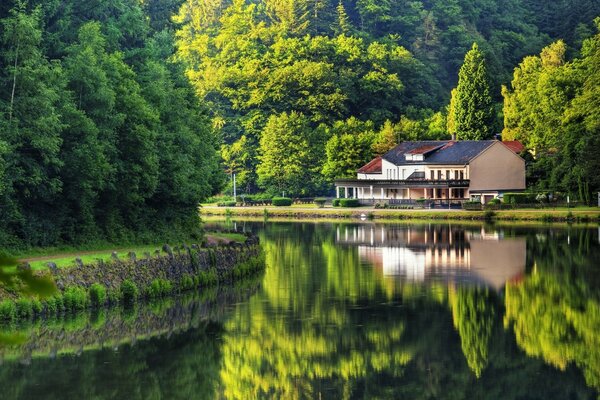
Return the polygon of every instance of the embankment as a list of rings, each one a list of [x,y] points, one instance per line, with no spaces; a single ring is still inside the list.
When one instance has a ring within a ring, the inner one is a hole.
[[[524,209],[475,211],[459,210],[444,210],[440,209],[430,210],[425,209],[421,210],[416,209],[406,210],[362,208],[351,209],[345,208],[308,208],[286,207],[237,207],[227,208],[212,206],[204,206],[200,211],[202,216],[245,217],[265,217],[299,219],[357,219],[362,218],[380,220],[415,220],[486,221],[492,220],[505,221],[530,221],[553,222],[600,222],[600,208],[566,209]]]
[[[0,288],[0,320],[9,321],[41,316],[52,316],[94,307],[121,304],[131,304],[142,298],[158,298],[185,291],[233,282],[264,269],[264,258],[257,236],[247,235],[245,242],[213,247],[188,246],[184,245],[172,249],[165,244],[162,251],[153,255],[148,253],[141,257],[131,252],[127,260],[115,258],[109,262],[99,262],[85,265],[80,262],[76,265],[68,268],[59,268],[48,262],[48,270],[32,272],[27,265],[19,265],[17,274],[8,277]]]

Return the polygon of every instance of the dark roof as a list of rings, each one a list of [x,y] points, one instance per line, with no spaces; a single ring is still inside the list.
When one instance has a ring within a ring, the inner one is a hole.
[[[508,147],[509,149],[518,154],[522,153],[523,152],[525,148],[523,144],[519,141],[515,140],[513,141],[503,141],[502,143]]]
[[[381,157],[377,157],[364,166],[359,169],[357,173],[368,174],[380,174],[382,171],[382,159]]]
[[[485,141],[426,141],[402,142],[383,156],[384,159],[396,165],[427,164],[464,165],[477,156],[497,141],[491,140]],[[430,147],[433,148],[425,157],[423,161],[410,161],[406,160],[406,154],[422,154],[414,151]]]

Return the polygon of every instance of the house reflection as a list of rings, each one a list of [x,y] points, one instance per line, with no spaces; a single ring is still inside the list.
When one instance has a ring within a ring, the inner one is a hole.
[[[509,281],[520,279],[525,272],[526,256],[526,238],[504,238],[502,231],[490,230],[483,228],[469,229],[462,227],[424,225],[420,226],[385,226],[373,225],[345,226],[338,227],[336,234],[337,243],[358,246],[359,257],[364,261],[372,264],[386,276],[393,276],[412,281],[443,280],[481,284],[499,290]]]

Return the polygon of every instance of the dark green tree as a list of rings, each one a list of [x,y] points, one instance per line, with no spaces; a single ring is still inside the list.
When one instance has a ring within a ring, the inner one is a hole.
[[[466,54],[464,62],[459,73],[459,80],[451,112],[453,113],[454,129],[456,130],[457,138],[463,140],[476,140],[489,139],[493,134],[492,128],[495,117],[495,113],[492,99],[490,93],[490,87],[485,60],[476,43],[474,43],[472,49]]]

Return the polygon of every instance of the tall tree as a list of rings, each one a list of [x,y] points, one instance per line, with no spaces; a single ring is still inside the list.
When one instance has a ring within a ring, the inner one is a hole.
[[[478,140],[490,138],[493,134],[492,127],[495,117],[493,102],[490,93],[490,86],[488,78],[488,74],[483,55],[479,50],[478,45],[474,43],[472,49],[466,54],[464,62],[459,73],[459,80],[453,105],[451,118],[454,122],[458,139],[467,140]]]

